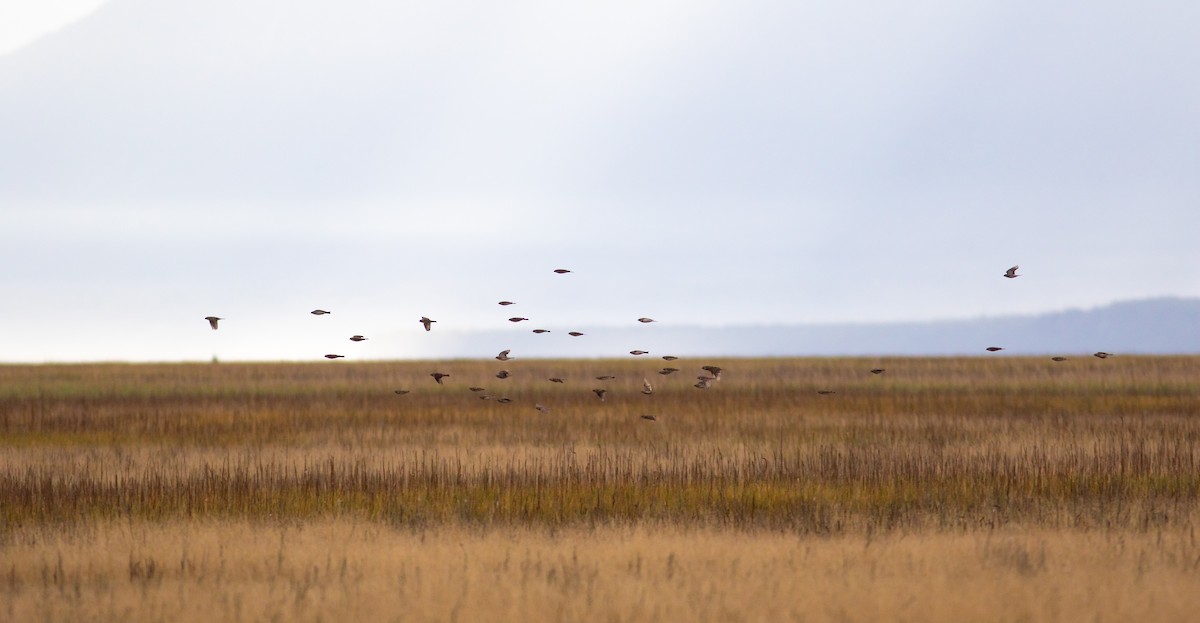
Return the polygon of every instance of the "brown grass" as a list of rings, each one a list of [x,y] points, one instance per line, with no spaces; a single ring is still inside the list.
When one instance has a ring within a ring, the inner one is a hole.
[[[665,363],[647,360],[173,365],[1,366],[0,388],[0,560],[12,560],[0,593],[13,619],[121,618],[96,603],[124,604],[133,590],[160,606],[143,620],[186,618],[194,605],[225,599],[222,618],[327,618],[347,607],[375,620],[404,601],[446,600],[465,583],[461,615],[534,613],[533,620],[837,620],[1086,619],[1150,607],[1167,620],[1197,604],[1177,587],[1196,582],[1200,556],[1193,535],[1200,485],[1200,357],[1138,357],[1045,359],[996,358],[711,360]],[[516,550],[538,558],[555,576],[508,585]],[[723,379],[704,391],[691,386],[707,362],[725,367]],[[423,568],[424,589],[396,589],[397,574]],[[431,603],[411,611],[413,620],[448,619],[453,613]],[[259,551],[273,546],[288,554],[272,571]],[[628,571],[628,556],[655,562],[644,577]],[[333,577],[339,554],[359,575]],[[557,558],[568,546],[580,556],[573,567]],[[467,386],[482,385],[494,399],[481,401]],[[459,542],[463,565],[440,544]],[[427,374],[436,370],[452,374],[440,387]],[[662,364],[684,369],[669,377],[655,373]],[[643,376],[655,384],[655,395],[641,395]],[[668,557],[677,568],[669,578],[660,569]],[[514,372],[509,380],[491,376],[502,367]],[[590,390],[610,389],[603,403]]]

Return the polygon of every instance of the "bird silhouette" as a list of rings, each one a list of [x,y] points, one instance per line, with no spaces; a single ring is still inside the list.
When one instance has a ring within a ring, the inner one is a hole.
[[[474,386],[467,388],[472,392],[477,392],[484,391],[485,388],[481,387]]]
[[[647,317],[643,317],[636,319],[641,323],[649,323],[656,322],[655,320]]]
[[[536,410],[540,413],[544,414],[548,414],[550,411],[550,409],[544,405],[537,402],[534,406]]]
[[[605,396],[608,390],[604,389],[594,389],[592,390],[602,402],[605,401]]]
[[[313,315],[323,315],[330,314],[331,312],[324,310],[320,309],[316,309],[310,312]]]
[[[616,376],[612,375],[602,375],[594,377],[598,380],[612,380],[616,378]]]
[[[512,317],[508,319],[509,321],[515,323],[529,320],[528,318],[520,317]]]
[[[1061,362],[1067,360],[1067,358],[1062,356],[1055,356],[1051,358],[1051,360],[1057,362]]]
[[[505,369],[506,370],[501,370],[495,374],[496,378],[503,379],[508,379],[511,375],[509,371]]]
[[[327,354],[323,356],[328,359],[332,359],[343,358],[344,356],[345,355],[335,354]]]
[[[697,377],[698,382],[693,386],[699,389],[706,389],[710,387],[710,382],[715,379],[710,378],[712,377],[702,376]]]
[[[503,404],[508,404],[514,401],[510,398],[506,397],[502,397],[502,398],[497,399],[497,402]]]
[[[447,373],[435,372],[430,374],[439,385],[442,385],[443,383],[442,379],[451,375]]]
[[[507,361],[511,359],[509,356],[511,349],[506,349],[502,351],[494,358],[501,361]]]
[[[673,361],[678,359],[678,357],[677,356],[669,355],[665,355],[661,358],[666,361]]]
[[[653,421],[657,421],[657,417],[654,415],[641,415],[640,418],[644,420]]]
[[[410,390],[400,389],[396,389],[398,390],[394,390],[394,393],[398,395],[404,395],[410,393]]]
[[[348,338],[352,341],[358,342],[367,340],[368,339],[361,335],[355,335]]]
[[[653,388],[649,380],[644,378],[643,381],[643,388],[641,393],[647,395],[651,395],[653,392]]]
[[[567,269],[560,268],[553,271],[558,274],[564,274],[573,272]]]
[[[1102,359],[1104,359],[1110,356],[1112,356],[1112,354],[1107,352],[1101,351],[1094,353],[1093,356]]]
[[[506,306],[515,304],[511,301],[500,301],[498,304],[502,306]]]
[[[551,377],[548,379],[550,382],[557,383],[565,383],[565,379],[558,377]]]
[[[632,355],[638,356],[648,354],[648,351],[640,350],[633,350],[628,352]]]
[[[432,320],[428,317],[422,316],[419,321],[423,326],[426,331],[431,331],[431,324],[437,322],[436,320]]]
[[[548,333],[551,330],[541,329],[535,329],[531,331],[536,334]]]
[[[679,371],[679,368],[669,367],[663,367],[659,372],[659,374],[664,375],[668,375],[675,372]]]
[[[883,374],[886,370],[882,368],[874,368],[870,370],[871,373],[877,375]]]
[[[215,316],[208,316],[204,319],[208,321],[208,322],[212,330],[218,330],[218,321],[223,319]]]
[[[567,333],[571,336],[576,337],[585,335],[584,333],[576,331],[572,331]]]
[[[1005,272],[1003,276],[1007,278],[1016,278],[1022,275],[1018,275],[1016,271],[1019,269],[1019,265],[1014,265]]]
[[[1005,349],[1002,347],[991,346],[984,349],[990,352],[995,352],[1000,351]]]
[[[712,375],[713,380],[719,380],[721,376],[722,370],[719,366],[707,365],[700,368],[708,372]]]
[[[817,390],[817,393],[821,395],[828,395],[836,393],[834,390],[824,389],[822,390]]]

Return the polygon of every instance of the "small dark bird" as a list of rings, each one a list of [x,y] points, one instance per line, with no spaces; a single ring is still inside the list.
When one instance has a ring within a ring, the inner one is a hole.
[[[354,335],[349,338],[350,340],[355,342],[359,342],[367,340],[368,339],[361,335]]]
[[[530,320],[528,318],[520,317],[513,317],[508,319],[511,322],[515,322],[513,323]]]
[[[501,370],[495,374],[496,378],[503,379],[508,379],[511,375],[508,370]]]
[[[1004,349],[1003,347],[999,347],[991,346],[986,348],[987,351],[992,352],[996,352]]]
[[[1065,361],[1068,358],[1061,356],[1055,356],[1051,358],[1052,361],[1059,362]]]
[[[511,359],[508,354],[511,352],[511,349],[506,349],[502,351],[494,358],[501,361],[507,361]]]
[[[484,391],[485,388],[481,387],[474,386],[472,387],[468,387],[469,391],[476,392]]]
[[[870,373],[878,375],[883,374],[886,370],[882,368],[874,368],[870,370]]]
[[[583,336],[585,334],[584,333],[576,331],[572,331],[567,334],[573,337]]]
[[[442,379],[451,375],[446,373],[436,372],[430,374],[439,385],[443,385]]]
[[[503,404],[507,404],[512,402],[512,398],[503,397],[498,399],[497,398],[497,402]]]
[[[488,394],[483,394],[478,396],[479,399],[484,400],[488,400],[492,399],[492,395]]]
[[[500,301],[498,304],[502,306],[506,306],[514,304],[514,302],[510,301]]]
[[[717,366],[707,365],[700,368],[708,372],[712,375],[713,380],[719,380],[723,369]]]
[[[645,420],[652,421],[656,421],[657,417],[653,415],[641,415],[640,418]]]
[[[646,395],[651,395],[653,392],[653,388],[651,384],[648,379],[643,378],[643,386],[642,393]]]
[[[531,331],[536,334],[540,334],[550,332],[550,330],[542,329],[535,329]]]
[[[710,384],[713,379],[711,377],[703,376],[698,377],[698,382],[693,386],[699,389],[706,389],[710,387]]]
[[[550,382],[559,383],[565,383],[565,380],[562,378],[556,377],[552,377],[548,379]]]
[[[616,378],[616,376],[612,375],[602,375],[594,377],[598,380],[612,380]]]
[[[647,317],[643,317],[636,319],[641,323],[649,323],[656,322],[655,320]]]
[[[1094,352],[1093,356],[1101,359],[1105,359],[1113,354],[1102,351],[1100,351],[1095,353]]]
[[[602,389],[593,389],[593,391],[598,397],[602,402],[605,401],[605,396],[608,390]]]
[[[1019,265],[1014,265],[1005,272],[1003,276],[1007,278],[1016,278],[1022,275],[1018,275],[1016,271],[1019,269]]]
[[[836,393],[834,390],[823,389],[825,390],[817,390],[817,393],[821,395],[828,395]]]
[[[345,355],[333,354],[328,354],[324,355],[325,358],[330,359],[343,358],[344,356]]]
[[[679,371],[679,368],[669,367],[663,367],[659,372],[659,374],[664,375],[668,375],[675,372]]]
[[[208,321],[208,322],[212,330],[218,330],[218,321],[223,319],[218,317],[212,316],[208,316],[204,319]]]
[[[678,359],[678,357],[671,355],[662,356],[662,359],[668,361],[673,361]]]
[[[639,356],[641,355],[648,354],[648,351],[640,350],[631,350],[633,351],[629,351],[631,355]]]
[[[431,331],[431,324],[437,322],[436,320],[432,320],[427,317],[424,316],[423,315],[419,321],[424,327],[425,331]]]
[[[398,395],[404,395],[411,392],[409,391],[411,390],[398,389],[393,391],[395,392],[394,393]]]
[[[563,274],[570,273],[571,271],[567,269],[564,269],[560,268],[553,271],[558,274]]]
[[[313,315],[323,315],[330,314],[331,312],[324,310],[320,309],[316,309],[310,312]]]
[[[549,408],[539,403],[535,404],[535,408],[539,413],[546,414],[550,412]]]

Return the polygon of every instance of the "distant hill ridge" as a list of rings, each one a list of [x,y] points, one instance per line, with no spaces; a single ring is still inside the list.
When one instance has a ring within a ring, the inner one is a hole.
[[[652,350],[651,356],[670,353],[676,355],[747,356],[991,355],[984,350],[991,345],[1005,348],[998,355],[1089,354],[1100,350],[1120,354],[1200,354],[1200,298],[1156,298],[1115,303],[1087,310],[1076,309],[1032,315],[1018,315],[942,321],[860,324],[750,325],[719,327],[672,326],[663,322],[648,332],[645,327],[610,327],[588,333],[594,339],[615,345],[611,356],[621,356],[623,346]],[[491,331],[470,334],[472,341],[503,343],[523,356],[562,356],[537,336]]]

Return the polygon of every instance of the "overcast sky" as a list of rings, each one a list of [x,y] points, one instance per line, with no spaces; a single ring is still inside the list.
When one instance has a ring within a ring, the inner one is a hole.
[[[995,1],[835,2],[450,2],[210,0],[113,0],[34,19],[22,33],[0,32],[0,291],[5,294],[0,331],[0,361],[306,359],[344,350],[363,357],[432,357],[464,351],[462,331],[511,327],[505,319],[516,314],[557,331],[624,325],[650,315],[662,326],[923,320],[1044,312],[1153,296],[1200,296],[1200,81],[1195,80],[1200,4],[1188,1],[1060,3]],[[610,344],[563,344],[566,355],[606,355]],[[423,314],[440,320],[427,335],[416,321]],[[217,333],[207,329],[206,315],[226,317]],[[1013,263],[1022,265],[1020,279],[1000,277]],[[356,332],[373,338],[361,345],[345,340]]]

